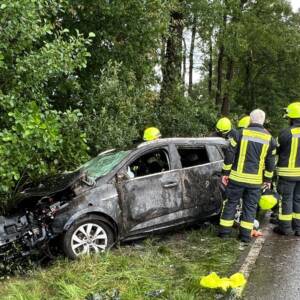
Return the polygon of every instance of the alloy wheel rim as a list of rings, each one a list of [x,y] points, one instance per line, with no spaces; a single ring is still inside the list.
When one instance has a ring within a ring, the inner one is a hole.
[[[103,252],[107,248],[108,242],[108,238],[106,233],[102,226],[98,224],[92,223],[85,223],[76,229],[72,236],[71,240],[71,244],[72,250],[76,256],[82,255],[86,255]]]

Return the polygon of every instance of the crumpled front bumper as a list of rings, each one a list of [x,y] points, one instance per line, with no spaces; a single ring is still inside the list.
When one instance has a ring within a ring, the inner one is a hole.
[[[22,216],[18,216],[6,217],[0,216],[0,248],[9,244],[23,237],[24,234],[28,231],[29,225],[28,220],[26,215]]]

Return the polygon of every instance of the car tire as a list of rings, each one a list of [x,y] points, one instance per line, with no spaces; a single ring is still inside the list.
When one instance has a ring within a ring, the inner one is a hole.
[[[63,236],[63,250],[66,256],[72,259],[75,259],[79,257],[84,255],[97,254],[105,251],[112,247],[114,243],[114,236],[112,228],[108,223],[103,221],[103,218],[96,215],[88,215],[74,222],[66,232]]]

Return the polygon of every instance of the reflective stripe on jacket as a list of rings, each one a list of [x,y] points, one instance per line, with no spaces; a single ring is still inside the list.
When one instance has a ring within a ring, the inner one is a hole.
[[[279,176],[284,178],[288,180],[293,180],[300,181],[300,140],[299,142],[300,136],[300,119],[296,119],[292,121],[293,125],[290,127],[281,131],[278,140],[279,145],[278,150],[279,158],[278,163],[278,167],[277,171]]]
[[[259,186],[265,181],[270,182],[273,176],[275,165],[276,143],[269,132],[260,125],[258,124],[252,124],[247,128],[237,132],[236,136],[231,138],[229,147],[226,149],[223,170],[223,175],[228,175],[231,180],[244,185]]]

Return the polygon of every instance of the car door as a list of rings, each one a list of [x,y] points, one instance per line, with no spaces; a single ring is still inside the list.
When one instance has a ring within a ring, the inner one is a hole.
[[[143,231],[147,230],[152,231],[160,228],[171,222],[177,221],[178,217],[177,213],[183,208],[182,193],[182,188],[180,174],[179,170],[171,170],[172,160],[170,156],[170,152],[168,147],[164,147],[143,152],[129,162],[124,169],[127,173],[129,178],[122,180],[121,187],[123,214],[123,222],[126,232],[130,232]]]
[[[190,215],[206,217],[215,213],[219,210],[221,201],[219,189],[219,183],[222,161],[215,160],[215,156],[208,152],[209,148],[204,144],[197,144],[195,145],[177,145],[177,149],[181,160],[183,176],[183,201],[185,209],[190,209]]]

